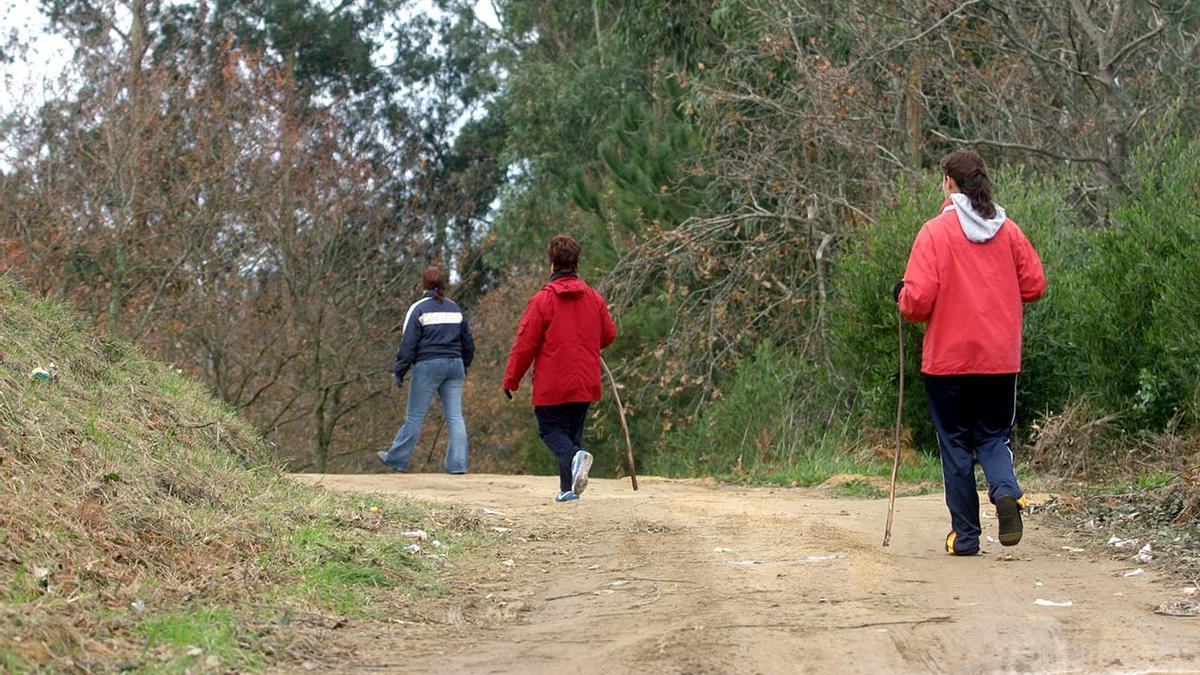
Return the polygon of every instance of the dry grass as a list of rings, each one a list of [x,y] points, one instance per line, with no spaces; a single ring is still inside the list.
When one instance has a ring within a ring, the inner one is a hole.
[[[421,527],[436,532],[460,550],[472,539],[473,523],[459,519],[438,523],[419,505],[337,496],[295,484],[280,473],[260,439],[240,417],[208,396],[201,386],[168,367],[148,361],[129,345],[94,336],[57,303],[33,300],[0,277],[0,670],[107,671],[119,666],[166,672],[223,668],[248,669],[278,660],[301,640],[279,616],[369,616],[398,594],[438,592],[436,559],[408,553],[399,531]],[[30,376],[36,366],[54,371],[56,378],[42,382]]]

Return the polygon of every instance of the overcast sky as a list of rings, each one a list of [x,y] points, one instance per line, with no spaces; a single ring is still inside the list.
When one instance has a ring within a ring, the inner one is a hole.
[[[66,40],[47,31],[47,20],[37,9],[37,3],[33,0],[0,0],[0,30],[5,37],[15,33],[30,45],[25,57],[12,64],[0,64],[0,80],[3,84],[3,94],[0,98],[0,113],[11,110],[19,105],[39,102],[45,99],[46,83],[51,82],[60,75],[70,58],[70,48]],[[493,27],[498,27],[499,23],[491,0],[477,0],[475,8],[476,14],[484,22]],[[417,0],[413,5],[418,9],[433,9],[431,0]]]

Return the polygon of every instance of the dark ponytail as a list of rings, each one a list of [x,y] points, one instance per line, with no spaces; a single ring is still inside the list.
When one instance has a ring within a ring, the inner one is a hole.
[[[960,191],[969,198],[972,208],[980,215],[989,219],[995,217],[996,212],[989,175],[983,160],[977,153],[967,150],[956,150],[945,157],[940,164],[943,174],[952,178]]]
[[[422,283],[423,290],[434,292],[433,298],[440,304],[444,301],[445,278],[442,272],[436,268],[430,267],[423,272]]]

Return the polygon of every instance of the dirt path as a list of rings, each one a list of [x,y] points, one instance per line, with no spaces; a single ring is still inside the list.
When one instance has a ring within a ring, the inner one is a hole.
[[[428,622],[407,622],[369,637],[338,670],[357,672],[586,673],[1069,672],[1200,672],[1200,622],[1154,615],[1157,604],[1182,597],[1180,586],[1154,576],[1122,577],[1135,563],[1094,559],[1062,548],[1067,542],[1028,518],[1024,542],[1012,550],[989,544],[980,558],[951,558],[940,552],[948,521],[939,495],[899,499],[892,547],[879,546],[887,501],[831,499],[815,491],[734,488],[646,478],[637,494],[625,483],[595,479],[582,501],[562,506],[549,502],[553,478],[516,476],[361,475],[304,477],[333,489],[397,494],[488,509],[504,515],[483,515],[493,527],[511,528],[500,556],[477,569],[461,571],[457,599]],[[1038,599],[1074,602],[1072,607],[1037,606]]]

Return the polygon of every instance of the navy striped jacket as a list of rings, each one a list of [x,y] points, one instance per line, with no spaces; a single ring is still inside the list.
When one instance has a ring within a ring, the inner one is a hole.
[[[411,305],[407,313],[400,345],[394,364],[394,373],[397,379],[402,379],[413,364],[420,361],[437,358],[461,358],[465,367],[469,367],[474,357],[475,345],[466,316],[458,305],[445,297],[440,303],[429,290],[415,303]]]

